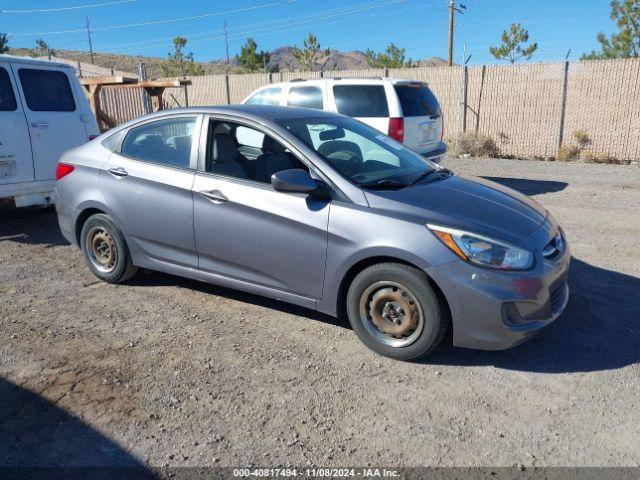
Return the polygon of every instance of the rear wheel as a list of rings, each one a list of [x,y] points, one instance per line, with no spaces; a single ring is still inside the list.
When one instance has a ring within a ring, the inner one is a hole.
[[[427,355],[440,343],[446,331],[448,323],[437,297],[424,273],[417,269],[406,265],[393,263],[381,263],[367,268],[358,274],[352,282],[347,295],[347,309],[350,322],[354,330],[363,343],[376,352],[382,355],[402,360],[412,360]]]
[[[123,235],[109,216],[104,214],[95,214],[88,218],[82,228],[80,239],[81,248],[90,269],[97,277],[106,282],[113,283],[121,283],[133,277],[137,271],[137,267],[133,265],[130,254]]]

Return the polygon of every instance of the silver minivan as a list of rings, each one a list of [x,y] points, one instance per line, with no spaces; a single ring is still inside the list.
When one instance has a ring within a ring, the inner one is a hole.
[[[378,78],[335,78],[300,80],[271,84],[257,90],[248,96],[243,103],[254,105],[275,105],[313,108],[347,115],[367,124],[403,144],[412,150],[435,162],[442,160],[446,151],[446,146],[443,141],[443,120],[441,108],[435,96],[426,83],[419,81],[377,77]]]
[[[91,271],[105,282],[125,282],[140,268],[156,270],[255,293],[334,315],[346,314],[360,339],[378,353],[400,359],[414,359],[433,351],[451,326],[455,346],[500,350],[522,342],[551,324],[567,305],[570,254],[562,230],[546,209],[522,194],[483,179],[462,177],[420,156],[393,139],[350,117],[306,108],[242,105],[167,111],[134,120],[63,156],[57,170],[58,217],[61,231],[68,240],[80,246]]]

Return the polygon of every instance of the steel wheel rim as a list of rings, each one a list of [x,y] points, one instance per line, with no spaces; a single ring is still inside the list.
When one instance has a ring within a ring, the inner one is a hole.
[[[117,248],[115,242],[108,231],[102,227],[92,227],[86,235],[86,247],[90,261],[95,268],[101,272],[106,273],[110,273],[115,269],[117,261]]]
[[[359,309],[361,320],[369,334],[385,345],[397,348],[409,346],[415,342],[421,334],[424,327],[424,316],[421,306],[414,294],[405,286],[396,282],[388,281],[380,281],[372,284],[361,295]]]

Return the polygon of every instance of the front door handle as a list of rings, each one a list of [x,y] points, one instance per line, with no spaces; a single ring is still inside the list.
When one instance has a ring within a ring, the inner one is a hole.
[[[218,190],[214,190],[210,191],[200,191],[199,193],[206,198],[211,201],[215,203],[220,203],[227,202],[228,198]]]
[[[125,169],[121,167],[116,167],[118,168],[113,168],[108,170],[109,173],[118,178],[122,178],[127,176],[129,174],[128,173]]]

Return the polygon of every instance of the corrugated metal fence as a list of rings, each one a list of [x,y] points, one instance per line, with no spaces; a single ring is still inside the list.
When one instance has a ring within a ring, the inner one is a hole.
[[[640,59],[578,62],[568,65],[566,80],[566,97],[562,94],[565,86],[565,63],[559,63],[506,66],[480,66],[468,67],[467,74],[466,130],[482,132],[494,138],[503,154],[522,156],[553,156],[557,153],[563,98],[566,98],[563,127],[565,144],[571,144],[573,131],[586,131],[592,141],[590,150],[627,160],[640,158],[640,104],[637,100],[640,90]],[[323,72],[323,77],[366,77],[385,76],[426,81],[439,99],[444,113],[446,137],[463,131],[463,66],[449,67],[400,69],[377,69]],[[320,72],[283,72],[271,74],[224,75],[191,77],[192,85],[188,89],[189,106],[216,105],[240,102],[255,89],[266,84],[298,78],[319,78]],[[134,89],[118,90],[104,89],[102,95],[103,105],[109,116],[121,123],[143,113],[139,90]],[[185,106],[185,96],[181,89],[166,89],[165,100],[168,107]]]

